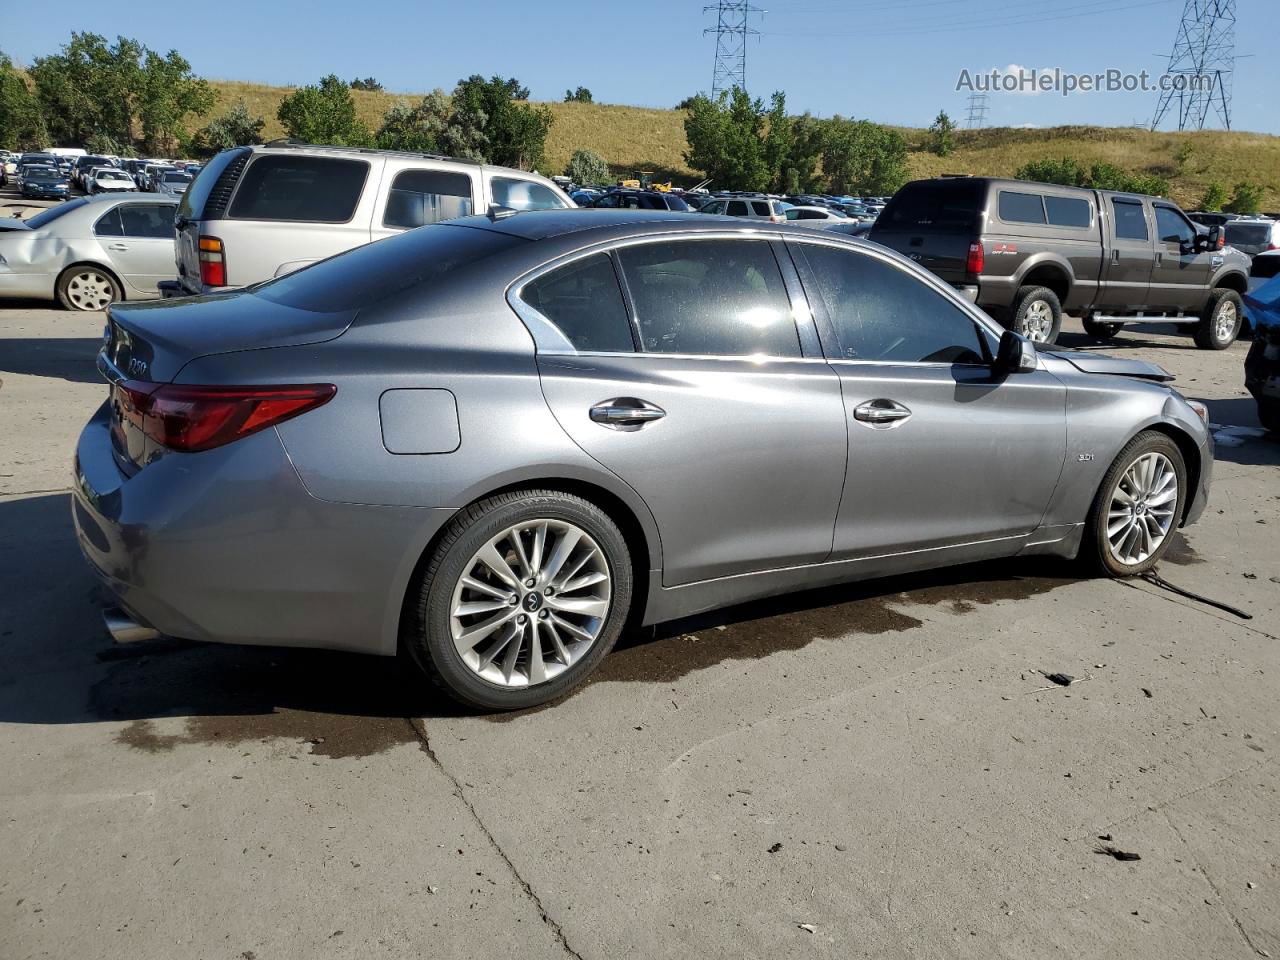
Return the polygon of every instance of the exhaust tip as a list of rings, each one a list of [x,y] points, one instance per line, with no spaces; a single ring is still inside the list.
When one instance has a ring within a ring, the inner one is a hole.
[[[103,610],[103,618],[105,627],[117,644],[132,644],[156,639],[160,637],[160,632],[153,628],[139,623],[117,606]]]

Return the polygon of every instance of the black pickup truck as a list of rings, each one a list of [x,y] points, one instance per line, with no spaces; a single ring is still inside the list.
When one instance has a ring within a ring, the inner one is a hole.
[[[1192,327],[1198,347],[1223,350],[1237,338],[1244,316],[1241,295],[1248,289],[1249,257],[1223,244],[1222,227],[1196,227],[1173,201],[1141,195],[990,178],[945,177],[911,182],[898,191],[880,215],[868,238],[903,253],[956,287],[1004,325],[1038,342],[1055,342],[1064,312],[1082,317],[1086,332],[1099,339],[1112,337],[1123,323],[1156,321]]]

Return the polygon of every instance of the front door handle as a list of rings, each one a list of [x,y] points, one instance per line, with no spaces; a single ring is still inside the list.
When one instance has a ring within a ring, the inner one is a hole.
[[[648,423],[664,418],[667,414],[662,408],[643,400],[631,397],[620,397],[603,401],[590,408],[589,414],[592,421],[608,428],[627,432],[636,431]]]
[[[872,427],[892,427],[912,416],[910,409],[892,400],[882,398],[878,398],[863,403],[857,406],[854,411],[855,419]]]
[[[122,243],[112,243],[108,245],[108,249],[115,251],[126,251],[129,249],[128,246]]]

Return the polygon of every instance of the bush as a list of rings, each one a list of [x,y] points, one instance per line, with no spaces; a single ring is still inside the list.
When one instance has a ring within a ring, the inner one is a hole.
[[[591,91],[587,87],[580,86],[572,90],[566,90],[564,101],[565,102],[594,103]]]
[[[1236,184],[1231,198],[1224,208],[1226,212],[1241,214],[1257,214],[1261,208],[1263,192],[1259,185],[1246,181],[1241,181]]]
[[[321,79],[318,85],[309,85],[295,91],[280,103],[277,114],[289,137],[309,143],[345,146],[367,146],[371,139],[369,132],[356,118],[356,108],[348,85],[332,74]]]
[[[610,176],[606,161],[598,154],[588,149],[577,149],[573,154],[563,173],[577,184],[604,184],[610,182]]]
[[[1015,172],[1016,179],[1097,189],[1136,193],[1157,196],[1167,196],[1170,191],[1168,180],[1155,175],[1131,173],[1113,164],[1102,162],[1095,163],[1086,169],[1070,156],[1057,159],[1044,159],[1027,163]]]
[[[1215,181],[1209,185],[1200,204],[1200,209],[1204,211],[1220,211],[1228,198],[1225,188],[1221,182]]]
[[[222,150],[238,146],[262,143],[262,131],[266,122],[264,117],[250,113],[245,100],[241,97],[232,109],[211,121],[195,133],[192,142],[192,150],[202,155],[211,155]]]

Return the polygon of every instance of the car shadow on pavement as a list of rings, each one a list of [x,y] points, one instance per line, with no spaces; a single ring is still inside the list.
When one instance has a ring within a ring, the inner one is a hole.
[[[0,500],[0,582],[7,586],[0,604],[0,722],[30,724],[127,723],[112,735],[117,742],[139,750],[162,751],[187,743],[240,743],[275,737],[309,743],[309,752],[337,756],[367,755],[396,744],[420,742],[418,730],[406,718],[454,716],[468,712],[433,692],[411,667],[397,659],[325,651],[193,643],[170,640],[124,647],[114,645],[101,625],[100,612],[112,599],[86,566],[75,543],[66,494]],[[980,564],[804,592],[737,606],[648,629],[631,629],[584,686],[600,682],[665,682],[728,659],[755,659],[803,647],[819,638],[893,633],[922,624],[910,611],[926,604],[960,615],[995,601],[1030,597],[1075,581],[1079,571],[1072,564],[1045,559]]]
[[[1280,439],[1274,434],[1264,434],[1258,418],[1256,402],[1251,396],[1228,399],[1203,400],[1209,411],[1209,418],[1215,435],[1215,460],[1251,466],[1280,466]]]
[[[85,383],[102,382],[102,377],[96,368],[97,353],[102,345],[101,338],[13,338],[0,340],[0,379],[6,374],[16,374]]]
[[[1193,327],[1168,324],[1138,324],[1125,326],[1115,337],[1102,341],[1083,333],[1063,332],[1059,334],[1055,346],[1067,350],[1094,350],[1105,353],[1139,349],[1198,350],[1191,336]],[[1142,334],[1166,334],[1172,339],[1146,339]],[[1248,340],[1243,335],[1240,340]]]

